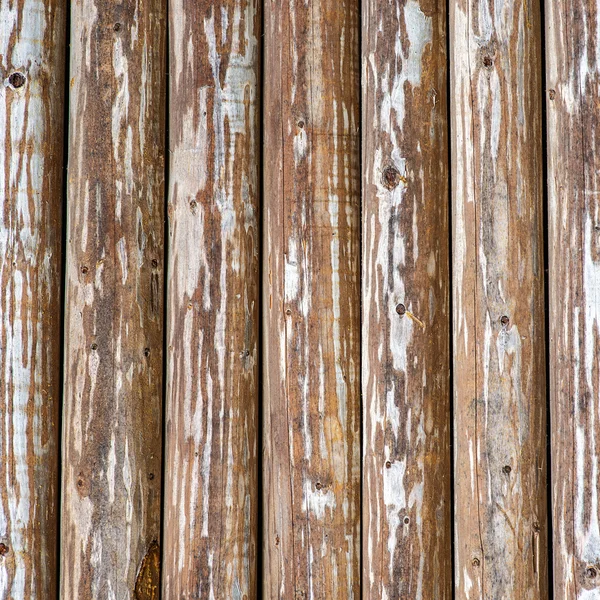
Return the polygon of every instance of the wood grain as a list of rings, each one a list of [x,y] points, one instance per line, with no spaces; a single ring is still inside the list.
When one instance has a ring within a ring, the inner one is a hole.
[[[593,0],[546,2],[547,133],[549,215],[550,367],[553,526],[554,540],[554,593],[556,598],[587,599],[600,597],[600,532],[598,502],[600,487],[598,472],[599,449],[600,345],[600,178],[598,170],[600,151],[598,112],[600,72],[600,6]]]
[[[360,470],[360,435],[359,148],[359,72],[358,2],[354,0],[291,0],[285,3],[269,1],[265,6],[264,193],[265,210],[263,279],[264,343],[264,420],[263,459],[264,493],[263,519],[264,597],[269,599],[334,598],[359,598]]]
[[[461,0],[450,5],[451,63],[454,377],[455,401],[455,516],[456,598],[530,599],[547,598],[547,576],[545,336],[544,332],[541,95],[541,32],[539,3],[522,0]]]
[[[446,2],[434,0],[368,0],[363,3],[363,67],[362,137],[363,141],[362,334],[362,384],[364,428],[363,487],[363,544],[362,595],[364,599],[401,598],[441,600],[452,598],[452,569],[450,483],[449,255],[446,60]]]
[[[258,0],[170,1],[170,141],[167,413],[167,452],[166,465],[164,598],[256,599],[256,564],[258,485],[257,479],[259,276],[259,67],[260,17]]]
[[[58,474],[60,371],[60,302],[62,185],[63,175],[63,116],[66,3],[59,0],[21,0],[0,5],[0,137],[0,283],[2,291],[0,306],[0,581],[0,598],[53,600],[56,596],[57,574]]]
[[[135,586],[141,569],[145,580],[158,579],[147,572],[150,565],[158,566],[152,556],[160,535],[162,427],[162,402],[164,171],[166,8],[164,0],[111,2],[100,0],[76,0],[72,5],[66,303],[61,559],[61,597],[81,599],[111,598],[140,600]],[[158,598],[158,587],[154,592],[141,598]]]

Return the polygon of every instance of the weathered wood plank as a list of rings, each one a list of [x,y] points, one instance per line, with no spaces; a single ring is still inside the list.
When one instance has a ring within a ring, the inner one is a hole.
[[[172,0],[170,7],[170,143],[167,413],[164,598],[256,598],[256,561],[258,490],[257,476],[259,277],[259,79],[260,12],[258,0]]]
[[[446,0],[368,0],[363,3],[363,68],[362,137],[363,141],[362,336],[362,381],[364,425],[363,492],[363,599],[398,598],[450,599],[452,594],[452,564],[450,500],[449,271],[448,176],[446,66]]]
[[[600,533],[598,499],[600,480],[598,475],[600,418],[597,409],[600,396],[600,172],[600,123],[598,119],[598,107],[600,100],[600,6],[596,0],[556,0],[546,3],[547,133],[549,215],[550,369],[553,525],[554,539],[554,598],[585,599],[600,597]]]
[[[360,349],[359,242],[359,73],[358,1],[354,0],[289,1],[265,3],[264,197],[265,201],[263,310],[264,314],[264,592],[265,598],[359,598],[360,397],[359,382]]]
[[[461,0],[451,3],[451,68],[453,255],[453,303],[455,410],[456,598],[534,599],[547,597],[547,553],[544,330],[541,105],[541,31],[539,3],[522,0]]]
[[[0,285],[2,290],[0,309],[0,527],[0,598],[38,599],[49,600],[56,597],[57,574],[58,476],[58,427],[60,383],[60,258],[63,158],[63,115],[66,3],[61,0],[21,0],[0,5],[0,55],[2,84],[0,88],[0,131],[2,154],[0,162]]]
[[[72,6],[65,353],[61,566],[61,594],[63,598],[93,599],[98,598],[139,599],[158,598],[157,542],[160,534],[163,306],[164,154],[165,104],[166,8],[164,0],[112,2],[101,0],[76,0]]]

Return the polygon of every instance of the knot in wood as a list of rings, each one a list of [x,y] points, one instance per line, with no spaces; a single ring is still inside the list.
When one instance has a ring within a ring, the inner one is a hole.
[[[483,57],[483,63],[484,67],[488,68],[488,69],[492,67],[493,65],[493,61],[491,57],[487,55]]]
[[[8,552],[8,547],[6,544],[2,543],[0,543],[0,556],[5,556]]]

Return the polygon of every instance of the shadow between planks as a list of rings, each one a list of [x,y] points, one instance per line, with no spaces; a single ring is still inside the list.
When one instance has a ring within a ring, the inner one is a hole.
[[[596,166],[600,55],[599,7],[589,0],[330,0],[148,0],[17,0],[0,4],[2,159],[0,354],[0,599],[236,599],[586,599],[600,597],[600,542],[597,439],[600,391],[600,213]]]

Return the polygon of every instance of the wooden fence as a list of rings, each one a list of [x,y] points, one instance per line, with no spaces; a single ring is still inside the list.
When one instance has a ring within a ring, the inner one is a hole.
[[[600,599],[600,237],[600,2],[591,0],[71,0],[4,0],[0,4],[0,149],[0,600],[258,600],[451,600]]]

